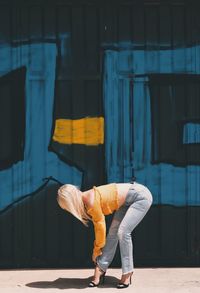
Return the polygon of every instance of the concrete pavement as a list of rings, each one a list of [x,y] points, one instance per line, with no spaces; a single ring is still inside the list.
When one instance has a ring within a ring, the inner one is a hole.
[[[61,269],[21,270],[0,270],[0,293],[10,293],[17,292],[15,293],[44,292],[61,292],[65,291],[70,292],[78,292],[80,289],[86,292],[111,292],[109,293],[120,292],[115,287],[121,275],[121,269],[110,268],[107,272],[107,275],[105,279],[105,283],[97,288],[88,288],[87,285],[91,279],[93,274],[93,269]],[[200,293],[200,268],[135,268],[132,280],[132,284],[122,292],[153,293],[174,293],[178,292],[183,293]]]

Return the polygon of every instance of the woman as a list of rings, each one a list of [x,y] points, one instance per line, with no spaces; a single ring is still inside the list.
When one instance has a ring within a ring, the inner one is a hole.
[[[81,221],[86,227],[90,219],[93,223],[94,227],[95,237],[92,259],[96,266],[93,279],[90,283],[88,287],[95,287],[100,284],[101,278],[104,282],[104,277],[107,269],[111,263],[114,257],[118,242],[119,242],[122,268],[122,274],[121,279],[117,286],[119,289],[128,287],[131,282],[131,278],[134,269],[133,262],[133,254],[131,233],[143,218],[149,209],[152,203],[152,195],[148,188],[141,184],[136,182],[132,183],[112,183],[92,188],[83,192],[79,190],[76,186],[69,184],[65,184],[59,188],[57,200],[60,207],[68,211]],[[113,213],[115,212],[106,238],[106,229],[105,216]]]

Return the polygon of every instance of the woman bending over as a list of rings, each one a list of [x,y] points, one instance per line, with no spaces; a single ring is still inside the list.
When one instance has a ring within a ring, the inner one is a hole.
[[[84,225],[88,226],[88,222],[89,220],[93,221],[95,237],[94,246],[92,256],[92,260],[95,264],[95,269],[93,279],[89,284],[89,287],[97,287],[100,283],[101,279],[104,281],[105,274],[114,257],[118,243],[119,243],[122,269],[122,273],[120,281],[117,285],[117,288],[127,288],[131,282],[131,277],[134,272],[132,238],[131,233],[144,217],[152,204],[153,199],[151,193],[147,187],[141,184],[136,182],[132,183],[112,183],[91,188],[83,192],[79,190],[76,186],[69,184],[65,184],[59,188],[57,199],[61,208],[69,212],[81,221]],[[105,216],[114,213],[109,230],[106,237],[106,227]]]

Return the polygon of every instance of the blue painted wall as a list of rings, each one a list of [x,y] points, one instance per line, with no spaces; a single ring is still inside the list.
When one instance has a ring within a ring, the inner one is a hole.
[[[104,68],[104,94],[106,129],[106,162],[108,178],[108,182],[119,181],[129,181],[133,171],[138,181],[147,185],[152,192],[154,199],[154,204],[168,204],[176,206],[200,205],[200,165],[189,165],[180,167],[165,163],[152,164],[152,117],[148,74],[153,73],[161,74],[165,73],[178,74],[182,73],[195,75],[200,73],[200,46],[195,46],[182,49],[168,50],[154,50],[150,51],[138,50],[131,50],[119,44],[120,51],[108,50],[105,51]],[[187,128],[189,132],[186,139],[186,127],[184,133],[183,142],[190,141],[191,132],[198,131],[197,125],[190,123]],[[198,140],[193,143],[199,143]]]
[[[57,47],[56,43],[35,43],[33,44],[19,45],[15,47],[7,46],[0,47],[0,56],[2,57],[0,61],[1,67],[1,71],[4,75],[12,70],[25,66],[27,70],[26,72],[25,95],[26,104],[25,141],[24,160],[17,163],[5,170],[0,170],[0,209],[2,210],[21,198],[32,193],[36,190],[44,183],[43,179],[47,177],[52,176],[61,182],[73,182],[77,185],[80,185],[81,179],[81,172],[76,168],[69,166],[61,161],[55,153],[48,151],[49,141],[50,143],[53,118],[53,111],[55,83],[56,67]],[[12,61],[9,59],[12,55]]]
[[[154,200],[152,208],[133,235],[135,257],[134,261],[136,266],[199,266],[200,262],[200,217],[200,165],[187,163],[182,165],[154,160],[159,151],[155,134],[155,120],[159,126],[158,115],[154,117],[156,110],[152,105],[151,79],[153,74],[159,76],[166,74],[178,76],[182,74],[198,76],[200,72],[200,56],[199,11],[191,1],[164,1],[160,0],[148,1],[73,1],[69,0],[49,1],[48,6],[42,1],[31,0],[26,2],[16,0],[13,7],[5,1],[0,4],[0,81],[8,74],[19,68],[26,68],[25,85],[25,134],[23,159],[6,168],[0,168],[0,268],[31,267],[92,267],[91,256],[94,237],[92,225],[87,229],[69,214],[61,210],[56,201],[56,196],[59,185],[52,181],[43,186],[43,178],[52,176],[62,183],[72,183],[84,189],[111,182],[129,182],[134,175],[139,182],[148,186],[152,193]],[[105,140],[103,146],[91,147],[76,145],[71,146],[57,143],[52,140],[56,118],[73,119],[88,117],[105,117]],[[182,146],[199,146],[199,117],[194,121],[187,120],[182,123]],[[120,267],[120,256],[118,252],[113,262],[113,266]],[[168,96],[173,99],[173,93]],[[5,132],[6,126],[1,128]],[[111,217],[106,221],[109,224]]]

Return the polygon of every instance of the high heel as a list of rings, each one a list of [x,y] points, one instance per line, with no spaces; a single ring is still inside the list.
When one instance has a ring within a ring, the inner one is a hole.
[[[105,276],[106,272],[102,271],[98,266],[99,270],[103,273],[100,275],[99,282],[97,284],[92,281],[89,283],[88,287],[97,287],[101,284],[104,284],[105,280]]]
[[[117,288],[119,289],[128,288],[129,286],[132,282],[132,279],[133,271],[130,276],[130,280],[128,284],[120,283],[117,284]]]

